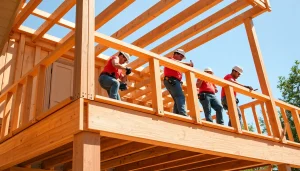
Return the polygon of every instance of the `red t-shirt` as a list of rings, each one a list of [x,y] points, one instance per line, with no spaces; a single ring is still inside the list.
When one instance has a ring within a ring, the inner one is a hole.
[[[237,80],[233,78],[231,74],[229,74],[225,76],[224,79],[227,80],[231,80],[235,81]],[[224,88],[222,88],[221,94],[221,98],[226,96],[225,93]],[[236,96],[236,92],[234,92],[234,96]]]
[[[164,67],[164,76],[170,77],[174,77],[181,81],[182,79],[182,73],[179,72],[175,70],[171,69],[167,67]],[[170,57],[167,58],[174,60],[176,60]]]
[[[115,73],[115,76],[117,80],[120,76],[123,76],[122,70],[117,68],[113,66],[112,61],[112,60],[117,58],[117,56],[113,56],[112,58],[111,56],[104,68],[102,72],[102,73],[106,73],[105,72],[110,74]]]
[[[215,88],[214,84],[210,83],[211,82],[202,81],[202,83],[199,89],[199,92],[197,93],[206,92],[207,92],[215,94]],[[200,81],[200,79],[197,80]]]

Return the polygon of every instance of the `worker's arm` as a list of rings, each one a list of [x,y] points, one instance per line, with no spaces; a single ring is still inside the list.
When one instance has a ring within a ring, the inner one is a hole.
[[[124,69],[125,71],[126,68],[127,67],[119,63],[119,58],[114,58],[112,61],[112,65],[116,68],[120,69]]]
[[[227,80],[230,81],[234,83],[249,89],[249,90],[253,90],[254,89],[250,86],[244,85],[239,83],[232,79]]]
[[[213,85],[215,89],[215,93],[219,92],[218,91],[218,90],[215,84],[213,84]]]
[[[122,75],[124,74],[120,75],[119,80],[120,78],[120,81],[125,83],[126,81],[127,83],[127,75]]]
[[[203,80],[198,79],[196,85],[197,88],[200,88],[203,82]]]
[[[181,63],[185,65],[193,67],[194,66],[192,61],[190,59],[190,62],[186,62],[178,61]]]

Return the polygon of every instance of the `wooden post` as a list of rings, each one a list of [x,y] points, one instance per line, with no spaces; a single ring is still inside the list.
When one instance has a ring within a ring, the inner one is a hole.
[[[260,135],[262,133],[259,122],[256,110],[255,106],[254,104],[251,108],[253,113],[254,118],[257,130],[257,131]]]
[[[238,133],[240,133],[242,132],[241,125],[240,125],[238,113],[237,108],[236,99],[234,95],[234,91],[232,87],[228,86],[224,87],[224,88],[227,101],[228,110],[229,118],[230,118],[232,127],[235,128]]]
[[[189,97],[187,99],[187,106],[188,106],[190,111],[190,115],[196,123],[201,123],[200,112],[199,102],[198,100],[197,93],[198,95],[197,91],[195,74],[189,71],[188,70],[185,74],[186,78],[186,83],[188,88],[187,91]]]
[[[294,110],[291,110],[291,112],[293,119],[296,130],[298,137],[300,136],[300,119],[298,111],[296,109],[292,109]]]
[[[151,88],[153,93],[152,94],[152,106],[156,112],[157,115],[161,115],[161,117],[164,113],[163,103],[162,98],[161,81],[160,76],[160,71],[159,60],[152,58],[151,58],[149,62],[149,66],[151,71],[153,72],[150,77]]]
[[[260,104],[262,112],[262,113],[264,120],[264,124],[265,122],[267,132],[269,136],[272,136],[273,135],[270,124],[269,119],[269,118],[265,109],[265,107],[264,103],[262,103]]]
[[[73,98],[76,99],[83,97],[84,98],[94,99],[95,91],[95,86],[94,73],[95,68],[94,45],[94,34],[95,28],[94,5],[94,0],[76,0],[76,17],[75,40],[75,55],[74,70],[75,68],[74,77],[74,87]]]
[[[35,106],[33,112],[33,117],[39,116],[43,111],[44,107],[44,103],[45,89],[46,69],[47,68],[43,65],[41,65],[40,64],[38,73],[37,78],[36,90],[35,97],[34,102],[35,100]]]
[[[20,119],[20,107],[22,98],[22,94],[23,86],[22,84],[18,84],[16,88],[16,91],[14,95],[13,102],[12,106],[13,106],[11,113],[12,116],[11,121],[11,126],[12,126],[10,130],[10,134],[12,135],[13,131],[17,129],[19,127]]]
[[[282,129],[280,121],[277,112],[276,107],[269,84],[266,72],[263,61],[263,59],[259,45],[253,22],[251,18],[247,18],[244,22],[249,42],[256,70],[260,84],[261,89],[263,94],[264,94],[270,97],[270,100],[266,102],[266,105],[272,129],[274,136],[278,138],[282,137]]]
[[[32,94],[33,77],[29,75],[28,75],[26,79],[25,88],[24,86],[24,91],[22,99],[21,114],[21,125],[24,125],[28,123],[30,118],[30,106]]]
[[[291,171],[291,167],[287,164],[282,164],[278,165],[278,171]]]
[[[242,115],[242,117],[244,125],[244,129],[248,131],[249,130],[246,118],[245,113],[245,109],[244,108],[240,108]]]
[[[6,96],[5,104],[4,109],[2,124],[1,132],[0,137],[1,140],[4,136],[8,135],[9,132],[11,111],[12,105],[13,94],[12,92],[8,92]]]
[[[72,171],[99,171],[100,169],[100,140],[100,135],[96,133],[88,132],[80,132],[74,136],[73,149],[73,167]]]
[[[292,133],[290,124],[288,119],[286,115],[286,112],[284,108],[280,108],[280,109],[282,116],[282,117],[284,121],[284,125],[286,130],[287,130],[288,138],[290,141],[294,141],[293,133]]]
[[[20,37],[17,53],[15,64],[16,66],[15,65],[15,70],[14,79],[13,77],[14,82],[18,81],[21,77],[22,73],[22,67],[24,55],[25,49],[25,45],[26,39],[25,41],[26,37],[25,34],[21,34]]]

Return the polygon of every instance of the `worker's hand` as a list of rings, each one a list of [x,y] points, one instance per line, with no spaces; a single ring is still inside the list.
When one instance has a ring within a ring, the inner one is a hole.
[[[218,93],[218,89],[216,87],[215,89],[215,93]]]
[[[250,86],[244,86],[247,88],[252,91],[254,89]]]
[[[191,59],[190,61],[190,66],[193,67],[194,65]]]
[[[127,86],[127,84],[123,82],[120,82],[120,87],[118,88],[122,91],[124,91],[128,89]]]
[[[126,75],[129,75],[132,71],[133,70],[129,67],[126,67],[125,71],[126,69]]]

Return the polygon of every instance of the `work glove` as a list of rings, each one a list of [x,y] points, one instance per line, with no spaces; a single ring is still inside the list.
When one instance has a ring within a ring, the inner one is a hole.
[[[129,75],[132,71],[133,70],[129,67],[126,67],[125,71],[126,69],[126,75]]]
[[[118,88],[122,91],[128,90],[127,89],[127,83],[120,82],[120,87]]]

